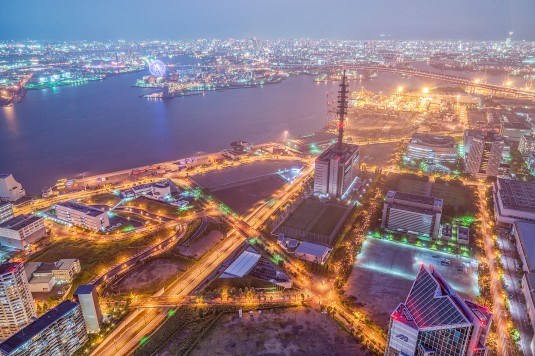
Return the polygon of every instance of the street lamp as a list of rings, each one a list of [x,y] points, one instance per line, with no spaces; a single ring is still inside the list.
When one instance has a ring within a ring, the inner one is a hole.
[[[429,92],[429,88],[428,87],[424,87],[422,91],[424,94],[428,94]]]

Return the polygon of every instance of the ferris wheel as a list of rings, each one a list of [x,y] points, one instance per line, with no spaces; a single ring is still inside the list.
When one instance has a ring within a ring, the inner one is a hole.
[[[153,60],[149,65],[149,70],[152,75],[156,77],[161,77],[165,74],[166,70],[166,67],[164,63],[160,60]]]

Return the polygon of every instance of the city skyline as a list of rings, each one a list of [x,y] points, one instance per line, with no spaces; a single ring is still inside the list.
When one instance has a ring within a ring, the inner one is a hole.
[[[359,3],[343,0],[335,3],[315,1],[296,1],[288,3],[277,0],[268,4],[255,4],[241,0],[223,3],[211,0],[182,4],[166,0],[151,4],[140,1],[116,1],[111,3],[102,1],[64,5],[60,0],[41,2],[32,0],[20,3],[9,3],[9,11],[0,11],[0,39],[48,39],[52,40],[163,39],[228,38],[258,37],[264,39],[291,38],[319,38],[357,40],[390,39],[407,40],[411,39],[434,40],[446,39],[491,40],[506,39],[508,32],[513,32],[517,40],[535,40],[535,29],[530,22],[530,14],[535,13],[535,3],[525,0],[495,1],[491,2],[480,0],[465,2],[458,0],[448,2],[447,6],[441,3],[424,2],[416,0],[404,1],[386,0],[380,3]]]
[[[200,0],[194,2],[125,0],[78,2],[30,0],[0,4],[0,356],[65,355],[279,355],[300,353],[310,355],[517,356],[535,353],[535,178],[535,0],[481,0],[463,1],[383,0],[379,2],[295,0],[291,1]]]

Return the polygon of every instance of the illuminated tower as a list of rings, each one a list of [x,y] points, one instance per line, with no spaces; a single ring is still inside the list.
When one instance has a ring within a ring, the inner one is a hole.
[[[344,70],[342,80],[338,94],[338,141],[321,154],[315,161],[314,190],[314,194],[322,198],[328,198],[341,200],[345,200],[358,178],[359,160],[359,146],[345,143],[343,143],[344,125],[344,119],[347,114],[348,102],[348,86],[345,68]]]
[[[338,139],[337,146],[338,150],[343,150],[343,143],[344,121],[346,114],[347,116],[348,100],[348,87],[346,73],[346,68],[343,72],[342,83],[338,86],[340,86],[338,93],[338,114],[339,118],[338,129]]]

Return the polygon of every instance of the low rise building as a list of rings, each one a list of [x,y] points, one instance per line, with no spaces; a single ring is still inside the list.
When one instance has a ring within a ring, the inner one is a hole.
[[[458,243],[461,244],[468,245],[469,243],[469,228],[467,227],[462,226],[458,226]]]
[[[101,210],[96,208],[72,201],[66,201],[55,204],[57,218],[64,221],[83,228],[96,231],[104,231],[110,224],[107,212]]]
[[[53,275],[57,281],[62,283],[64,282],[71,283],[75,275],[81,272],[81,267],[79,259],[61,259],[55,263],[55,267],[51,270]]]
[[[81,272],[81,267],[78,259],[62,259],[56,262],[28,262],[25,266],[25,271],[29,286],[30,292],[49,292],[58,283],[71,283],[75,275]]]
[[[525,120],[521,118],[516,118],[512,121],[506,121],[502,122],[500,132],[501,135],[511,142],[520,142],[523,136],[531,135],[531,128],[529,124]]]
[[[520,139],[519,146],[518,148],[522,155],[523,155],[527,156],[532,154],[535,153],[535,135],[531,134],[529,135],[523,135]]]
[[[164,180],[154,183],[144,184],[132,187],[130,190],[123,192],[123,196],[131,196],[136,198],[141,197],[146,197],[150,199],[157,200],[164,200],[168,197],[170,197],[172,193],[178,190],[177,186],[169,180]]]
[[[9,202],[1,202],[0,200],[0,224],[4,222],[13,218],[14,216],[13,208],[11,203]]]
[[[28,245],[37,241],[46,236],[46,229],[44,223],[44,219],[40,217],[32,215],[19,215],[8,220],[0,224],[0,245],[17,249],[23,249]]]
[[[79,304],[70,300],[66,300],[50,310],[27,326],[0,344],[0,354],[7,356],[59,355],[72,355],[88,341],[87,331],[85,326],[81,308]]]
[[[303,260],[323,265],[326,261],[330,254],[333,249],[322,245],[314,244],[306,241],[300,243],[300,244],[295,251],[295,256]]]
[[[26,193],[22,185],[15,180],[12,174],[0,174],[0,201],[14,202],[18,200],[26,195]]]
[[[517,221],[528,221],[535,222],[535,183],[526,182],[517,180],[498,178],[493,187],[494,201],[494,207],[495,217],[498,223],[504,225],[510,225]]]
[[[446,136],[442,136],[420,133],[413,133],[410,141],[407,147],[407,158],[414,160],[422,160],[439,163],[455,163],[457,160],[457,149],[452,137]]]
[[[535,273],[531,272],[532,273],[524,273],[521,283],[521,289],[525,299],[529,318],[532,329],[535,331]],[[531,347],[531,354],[535,354],[535,344],[532,340]]]
[[[427,238],[439,238],[440,223],[443,203],[442,199],[394,191],[389,191],[386,196],[384,204],[381,227],[386,230],[414,235]]]
[[[512,231],[515,238],[517,250],[520,258],[522,262],[522,268],[524,272],[528,273],[535,272],[535,223],[526,222],[522,221],[517,221],[513,223],[513,227]]]

